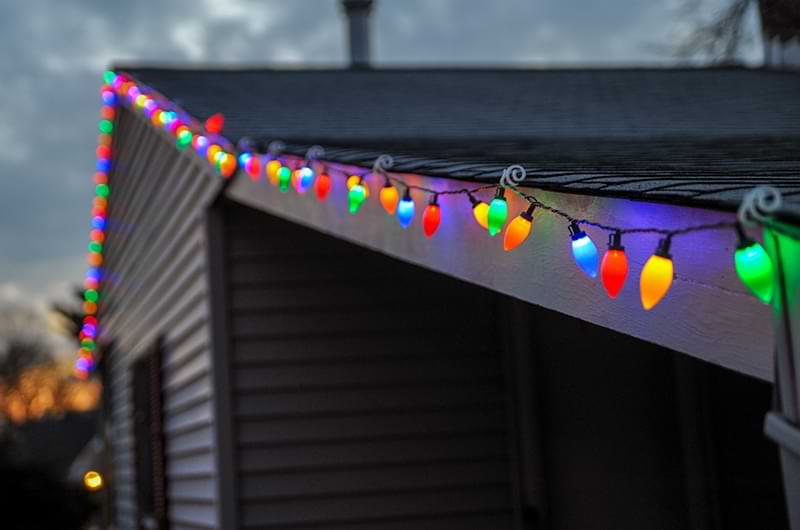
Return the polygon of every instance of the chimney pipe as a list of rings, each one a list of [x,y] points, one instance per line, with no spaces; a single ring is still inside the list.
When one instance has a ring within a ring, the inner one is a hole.
[[[370,53],[370,16],[373,5],[373,0],[342,0],[342,6],[348,19],[349,37],[350,64],[351,68],[369,68],[371,60]]]

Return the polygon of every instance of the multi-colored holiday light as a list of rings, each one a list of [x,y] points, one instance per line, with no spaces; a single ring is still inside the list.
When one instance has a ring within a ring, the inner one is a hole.
[[[670,289],[673,279],[674,274],[672,258],[669,252],[671,240],[667,237],[660,240],[655,253],[646,262],[640,277],[640,287],[641,303],[645,310],[651,310],[654,306],[660,302]]]
[[[628,273],[628,261],[621,240],[621,233],[619,230],[609,235],[608,249],[602,259],[600,269],[602,283],[610,298],[616,298],[623,287]]]
[[[598,270],[598,254],[595,244],[585,232],[581,230],[577,222],[572,221],[569,226],[571,241],[572,253],[577,265],[587,275],[592,278],[596,278]]]
[[[423,212],[423,230],[425,235],[430,238],[437,230],[441,222],[441,209],[438,204],[438,195],[432,195],[430,202]]]
[[[412,223],[415,211],[415,204],[410,194],[410,190],[407,186],[403,197],[398,204],[397,209],[396,216],[402,228],[407,228]]]
[[[506,252],[513,250],[523,243],[528,237],[531,231],[533,224],[533,213],[535,208],[535,204],[530,204],[527,210],[523,212],[513,220],[508,226],[505,233],[503,245]]]
[[[774,274],[772,262],[762,245],[747,237],[741,226],[737,225],[739,240],[734,256],[735,268],[738,276],[742,282],[758,299],[767,304],[771,302],[774,294]]]
[[[496,190],[496,193],[488,208],[487,221],[489,235],[494,236],[501,231],[508,217],[508,207],[505,195],[505,188],[498,186]]]
[[[172,135],[177,149],[183,151],[191,148],[225,178],[232,178],[240,167],[255,182],[260,181],[262,170],[271,184],[286,193],[293,186],[298,193],[304,193],[313,187],[318,200],[325,201],[335,184],[318,155],[324,152],[318,145],[309,149],[305,158],[283,154],[284,144],[274,141],[266,155],[255,152],[255,145],[240,143],[241,152],[237,153],[222,136],[224,117],[218,113],[211,116],[202,125],[164,98],[121,73],[106,72],[101,90],[102,105],[100,114],[95,183],[87,261],[89,265],[84,282],[83,322],[79,335],[81,346],[75,366],[77,376],[86,377],[96,362],[95,355],[100,328],[96,315],[102,302],[103,269],[108,207],[112,189],[109,185],[109,174],[112,169],[112,137],[118,104],[126,105],[134,112],[140,112],[154,126]],[[503,249],[509,251],[520,247],[532,232],[534,208],[539,207],[568,221],[572,252],[577,265],[588,277],[595,278],[600,273],[602,283],[610,298],[616,298],[624,287],[629,266],[620,238],[623,232],[655,233],[666,235],[640,272],[640,294],[643,307],[651,311],[669,291],[674,273],[669,249],[672,236],[708,229],[734,228],[734,223],[717,223],[673,230],[646,228],[628,228],[624,230],[574,218],[519,191],[516,186],[524,181],[525,171],[519,166],[510,166],[498,184],[458,190],[434,190],[413,185],[387,172],[393,165],[392,158],[382,154],[372,167],[372,175],[384,177],[379,197],[381,205],[389,215],[395,215],[404,229],[413,222],[416,207],[410,191],[428,194],[431,198],[421,217],[424,236],[432,237],[441,225],[443,214],[437,198],[442,194],[465,194],[470,201],[473,217],[479,226],[493,236],[504,230]],[[761,300],[769,304],[774,294],[774,273],[771,260],[762,246],[750,239],[739,228],[740,240],[734,255],[734,265],[740,280]],[[369,197],[370,189],[363,173],[347,177],[348,211],[354,215]],[[580,225],[586,225],[609,231],[609,246],[600,264],[596,246]],[[508,216],[507,188],[528,201],[528,207],[505,227]],[[489,205],[476,196],[480,191],[495,189],[495,194]],[[398,185],[405,190],[401,200],[398,192]]]

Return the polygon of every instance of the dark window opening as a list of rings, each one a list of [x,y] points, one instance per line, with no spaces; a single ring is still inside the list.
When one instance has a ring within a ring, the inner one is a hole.
[[[134,408],[134,428],[136,444],[135,460],[136,470],[136,488],[139,519],[139,528],[146,530],[167,530],[165,464],[161,380],[162,349],[159,341],[151,350],[135,363],[133,374]]]

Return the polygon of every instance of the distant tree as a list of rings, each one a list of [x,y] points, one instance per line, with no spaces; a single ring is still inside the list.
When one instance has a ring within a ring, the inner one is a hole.
[[[709,19],[703,15],[705,4],[704,0],[684,0],[679,9],[679,18],[689,23],[690,29],[688,35],[676,48],[675,55],[683,59],[700,58],[712,64],[723,65],[732,65],[740,62],[742,48],[749,43],[749,37],[744,27],[745,17],[750,6],[759,0],[731,0],[727,7],[716,11]]]
[[[83,324],[83,316],[82,305],[84,300],[83,291],[80,287],[76,287],[73,291],[73,303],[53,303],[52,310],[59,318],[62,324],[63,334],[72,340],[79,344],[79,334]]]
[[[28,309],[12,308],[14,309],[4,309],[0,314],[0,382],[7,386],[14,386],[20,374],[27,368],[51,361],[52,357],[43,338],[43,329],[44,325],[41,318],[34,312]]]

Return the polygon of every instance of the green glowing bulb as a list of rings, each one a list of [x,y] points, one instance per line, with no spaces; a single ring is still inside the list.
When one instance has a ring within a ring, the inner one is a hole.
[[[113,125],[111,121],[106,119],[102,119],[99,123],[99,129],[102,133],[106,134],[110,134],[113,130]]]
[[[740,244],[735,253],[734,259],[736,271],[743,284],[758,298],[765,303],[770,303],[773,297],[774,285],[773,266],[770,258],[762,246],[758,243],[751,240],[746,240]]]
[[[352,186],[349,191],[348,196],[349,212],[352,214],[356,214],[359,209],[361,205],[366,199],[366,191],[364,187],[361,183],[359,183]]]
[[[88,244],[88,248],[89,252],[99,253],[102,252],[102,244],[98,242],[94,241]]]
[[[488,230],[490,235],[494,236],[502,230],[508,216],[508,206],[504,194],[504,188],[498,187],[497,191],[494,198],[489,205],[488,218]]]
[[[112,71],[108,70],[103,73],[103,79],[106,84],[112,84],[116,78],[116,74]]]
[[[292,172],[290,168],[286,166],[282,166],[277,172],[279,187],[281,192],[288,192],[289,186],[291,179],[291,174]]]
[[[192,134],[188,131],[182,131],[178,136],[176,141],[176,145],[177,149],[181,150],[185,150],[191,145],[192,139]]]
[[[87,301],[93,302],[97,302],[99,297],[98,292],[93,289],[89,289],[85,291],[84,295],[84,299]]]
[[[106,184],[100,184],[96,186],[95,192],[97,196],[102,197],[108,197],[110,190],[109,186]]]

